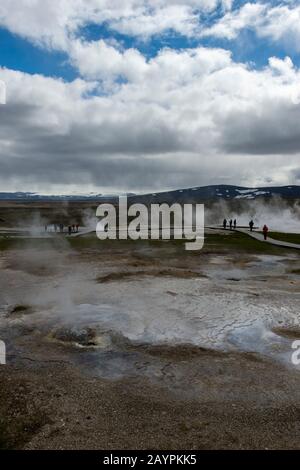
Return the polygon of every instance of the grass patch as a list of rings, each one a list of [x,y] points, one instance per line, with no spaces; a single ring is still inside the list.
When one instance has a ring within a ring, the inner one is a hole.
[[[15,250],[36,249],[40,249],[40,250],[49,248],[60,249],[65,246],[65,239],[55,238],[36,239],[30,238],[20,238],[0,237],[0,251]]]
[[[100,241],[97,237],[93,236],[70,238],[67,239],[68,244],[75,250],[93,249],[101,251],[132,250],[155,249],[160,250],[159,256],[170,255],[170,252],[175,251],[177,255],[190,256],[199,256],[199,253],[211,252],[220,253],[225,253],[234,251],[239,252],[281,254],[284,249],[269,244],[265,244],[246,235],[239,232],[233,232],[229,235],[213,234],[209,234],[205,236],[205,241],[203,250],[185,251],[185,243],[189,240],[171,240],[167,242],[163,241],[141,240],[136,241],[128,240],[110,240]]]
[[[136,241],[130,240],[110,240],[100,241],[95,235],[91,235],[79,237],[57,237],[41,239],[34,239],[0,238],[0,251],[15,249],[36,249],[40,250],[52,248],[53,249],[64,250],[70,248],[77,251],[81,251],[90,250],[102,252],[109,251],[113,252],[126,250],[131,251],[138,251],[148,249],[150,254],[152,249],[159,250],[159,257],[170,256],[174,254],[186,256],[199,256],[200,253],[225,253],[229,252],[258,254],[262,253],[271,254],[284,254],[288,251],[283,248],[261,242],[242,233],[233,231],[230,235],[214,234],[207,234],[205,237],[205,243],[202,251],[186,251],[184,245],[189,240],[172,240],[168,242],[163,241],[141,240]],[[291,241],[295,242],[294,238],[290,238],[286,241]]]
[[[300,269],[292,269],[294,270],[290,270],[289,273],[294,274],[300,275]]]
[[[274,239],[291,243],[299,244],[300,246],[300,234],[292,233],[287,233],[273,232],[269,232],[269,236]]]
[[[300,328],[294,327],[289,328],[287,327],[281,327],[283,328],[278,327],[271,330],[276,334],[292,340],[295,339],[299,339],[300,337]]]
[[[283,254],[288,251],[283,248],[279,247],[269,244],[264,243],[249,236],[245,234],[238,232],[233,232],[229,235],[215,234],[210,234],[206,236],[206,242],[205,240],[204,250],[209,250],[211,247],[217,251],[217,249],[222,250],[229,252],[241,253],[262,254]]]
[[[0,251],[5,251],[11,248],[12,244],[11,242],[12,240],[8,238],[4,237],[1,237],[0,240]]]
[[[140,280],[142,278],[151,276],[156,278],[161,277],[171,277],[179,279],[192,279],[201,277],[206,278],[207,276],[197,272],[184,269],[177,269],[173,268],[171,269],[156,269],[141,271],[142,270],[137,271],[115,272],[108,274],[104,276],[97,277],[97,283],[107,283],[116,281],[129,280],[136,277]]]

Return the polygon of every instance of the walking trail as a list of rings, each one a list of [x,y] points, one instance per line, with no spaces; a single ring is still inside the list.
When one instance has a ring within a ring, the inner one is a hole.
[[[250,232],[249,230],[245,229],[241,229],[237,228],[236,231],[238,231],[242,233],[244,233],[260,241],[266,242],[275,245],[288,248],[300,249],[300,244],[297,244],[284,241],[278,240],[268,237],[265,241],[264,238],[263,234],[254,231]]]
[[[264,240],[264,236],[260,233],[255,231],[250,232],[250,230],[245,228],[236,228],[235,231],[237,231],[241,233],[243,233],[257,240],[261,241],[265,243],[269,243],[275,245],[287,248],[299,249],[300,251],[300,244],[297,244],[279,240],[276,240],[272,238],[268,237],[267,240]],[[216,227],[209,227],[212,228],[218,228]]]

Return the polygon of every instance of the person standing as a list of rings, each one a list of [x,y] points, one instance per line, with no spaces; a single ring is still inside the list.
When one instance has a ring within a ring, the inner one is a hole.
[[[227,221],[225,218],[223,221],[223,228],[226,229],[227,225]]]
[[[230,226],[230,230],[232,230],[233,223],[232,219],[230,219],[229,226]]]
[[[252,219],[251,219],[249,223],[250,231],[252,232],[253,231],[254,223]]]
[[[237,221],[235,218],[233,223],[234,227],[234,231],[236,229],[237,225]]]
[[[268,233],[269,229],[267,225],[266,224],[263,226],[263,230],[264,240],[267,240]]]

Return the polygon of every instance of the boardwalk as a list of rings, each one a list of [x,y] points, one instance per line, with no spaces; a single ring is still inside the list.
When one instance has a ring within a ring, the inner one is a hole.
[[[236,231],[247,235],[255,239],[264,243],[267,243],[275,245],[280,247],[296,249],[300,250],[300,244],[296,244],[284,241],[274,239],[269,237],[265,241],[263,234],[256,231],[254,231],[250,232],[250,230],[246,228],[237,228],[230,231],[230,229],[224,229],[223,226],[207,226],[206,229],[219,230],[225,231],[232,232]]]
[[[300,251],[300,244],[289,243],[289,242],[277,240],[274,239],[269,237],[265,241],[263,234],[260,233],[255,231],[250,232],[250,230],[239,228],[237,228],[236,231],[246,234],[249,236],[265,243],[268,243],[282,247],[288,248],[299,249]]]

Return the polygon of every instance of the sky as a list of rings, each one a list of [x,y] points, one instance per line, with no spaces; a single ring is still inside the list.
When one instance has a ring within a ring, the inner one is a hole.
[[[300,184],[300,0],[76,0],[0,0],[0,101],[5,86],[6,102],[0,105],[0,191],[30,191],[44,194],[138,192],[156,191],[214,184],[232,184],[255,187],[260,186]]]

